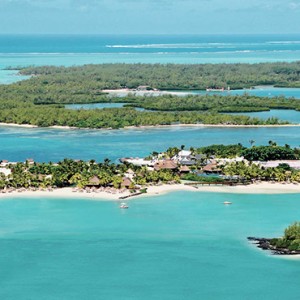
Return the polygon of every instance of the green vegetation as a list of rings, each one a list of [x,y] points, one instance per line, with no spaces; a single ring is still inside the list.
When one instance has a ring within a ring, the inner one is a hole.
[[[199,175],[192,173],[188,173],[190,174],[185,174],[181,176],[181,179],[184,180],[197,182],[210,183],[222,183],[226,180],[224,178],[216,176],[199,176]]]
[[[208,146],[197,148],[191,147],[190,150],[195,154],[203,154],[208,157],[227,158],[231,158],[235,157],[242,156],[249,161],[258,161],[281,160],[295,160],[300,159],[300,148],[293,148],[287,144],[283,146],[277,145],[277,143],[273,141],[269,141],[269,145],[262,145],[258,146],[252,145],[248,148],[244,146],[240,143],[236,144],[231,144],[227,145],[221,144],[216,144]],[[177,147],[171,147],[165,152],[171,157],[177,154],[181,149]],[[250,140],[249,142],[252,144],[255,142]]]
[[[287,145],[283,147],[281,146],[273,145],[275,146],[264,146],[254,147],[247,149],[243,150],[241,153],[244,158],[250,161],[258,161],[279,160],[290,160],[299,159],[299,149],[292,149]]]
[[[179,176],[175,173],[168,170],[149,171],[145,167],[141,167],[125,164],[116,164],[112,163],[107,159],[101,163],[97,163],[93,160],[87,162],[81,161],[76,161],[69,159],[65,159],[56,164],[50,163],[37,163],[31,164],[27,161],[24,163],[19,163],[7,166],[13,172],[6,178],[3,173],[0,173],[0,189],[9,188],[27,188],[32,187],[36,188],[57,187],[65,187],[76,186],[80,188],[89,186],[90,180],[97,175],[97,185],[104,187],[111,186],[111,187],[120,188],[122,184],[122,179],[129,168],[133,169],[135,173],[133,184],[138,184],[145,185],[149,183],[157,183],[161,182],[166,183],[179,181]]]
[[[122,102],[125,102],[127,107],[138,107],[155,111],[199,111],[204,112],[206,111],[222,113],[247,112],[252,112],[267,111],[271,109],[291,109],[300,110],[300,101],[296,99],[277,97],[272,98],[264,97],[250,96],[246,94],[240,96],[236,95],[224,95],[189,95],[184,97],[180,97],[172,95],[154,96],[146,96],[144,97],[140,96],[136,97],[130,96],[122,98]],[[111,101],[120,101],[120,98],[116,99],[111,99]]]
[[[126,162],[121,164],[115,164],[106,159],[100,163],[96,163],[93,159],[87,162],[68,159],[55,163],[31,163],[27,161],[24,163],[9,164],[7,168],[11,170],[11,174],[6,177],[3,173],[0,173],[0,189],[8,188],[53,187],[63,187],[76,186],[81,188],[90,185],[92,179],[95,175],[97,178],[97,185],[105,187],[109,186],[117,188],[121,187],[123,179],[129,169],[134,174],[132,182],[133,187],[136,184],[143,186],[150,184],[174,182],[179,182],[180,178],[185,180],[205,182],[222,182],[225,180],[264,180],[296,182],[300,182],[300,170],[293,169],[287,164],[281,164],[276,167],[265,167],[261,165],[247,160],[227,162],[220,160],[220,163],[214,162],[210,156],[226,158],[237,156],[252,150],[251,155],[256,155],[271,159],[286,159],[288,154],[294,159],[300,159],[300,149],[296,148],[292,149],[288,144],[282,147],[271,141],[268,146],[254,146],[247,148],[240,144],[232,145],[215,145],[198,148],[191,148],[192,153],[190,157],[194,157],[194,163],[190,165],[190,172],[184,175],[179,171],[181,163],[171,170],[167,168],[153,169],[133,165]],[[198,174],[203,172],[203,167],[210,164],[215,164],[219,172],[228,178],[220,178],[217,176],[199,176]],[[175,147],[171,147],[161,156],[160,160],[168,159],[174,157],[181,150],[185,148],[183,144],[180,148]],[[153,152],[151,157],[158,157],[158,152]],[[199,153],[204,155],[196,158]]]
[[[264,121],[257,118],[251,118],[247,116],[232,116],[223,114],[211,113],[183,112],[161,112],[157,113],[145,112],[140,112],[133,109],[125,108],[98,109],[92,110],[80,110],[78,111],[48,106],[39,106],[29,105],[26,107],[17,107],[0,109],[0,122],[22,124],[27,124],[36,125],[42,127],[46,127],[55,125],[62,126],[68,126],[82,128],[111,128],[115,129],[122,128],[129,126],[168,125],[175,124],[215,124],[248,125],[285,124],[285,122],[280,122],[276,119],[271,119]]]
[[[252,144],[255,142],[250,140],[251,147],[247,148],[241,144],[225,145],[214,145],[197,148],[191,147],[192,155],[202,154],[203,158],[195,162],[195,168],[198,168],[198,173],[202,170],[201,166],[205,165],[209,159],[214,158],[216,159],[221,158],[233,158],[243,156],[245,160],[241,161],[223,162],[217,166],[222,170],[222,174],[231,178],[237,177],[242,180],[253,180],[276,181],[281,182],[285,181],[290,182],[300,182],[300,170],[294,169],[287,164],[280,164],[276,167],[265,167],[252,161],[285,160],[300,160],[300,148],[292,148],[288,145],[280,146],[273,141],[269,141],[269,145],[255,146]],[[212,180],[210,179],[204,179],[196,174],[191,173],[182,176],[181,178],[187,180],[197,181]],[[178,154],[181,148],[175,147],[169,147],[165,153],[167,157],[172,157]]]
[[[214,145],[198,148],[196,149],[196,153],[200,154],[204,154],[209,157],[211,156],[215,156],[225,158],[229,158],[239,156],[241,156],[242,152],[247,149],[246,147],[241,144],[225,145],[221,144],[219,145]]]
[[[295,223],[286,228],[284,232],[284,236],[280,238],[275,238],[270,241],[271,245],[272,245],[278,248],[283,248],[288,249],[291,251],[300,251],[300,222],[295,222]]]
[[[122,64],[90,65],[78,67],[37,67],[22,69],[20,73],[36,75],[29,79],[9,85],[0,85],[0,122],[45,126],[69,126],[83,128],[122,128],[127,126],[185,124],[203,123],[207,124],[254,125],[261,125],[286,124],[275,118],[271,118],[265,121],[245,116],[227,115],[222,113],[235,112],[261,111],[277,108],[300,110],[300,101],[293,99],[287,99],[283,97],[269,98],[262,98],[245,95],[240,96],[196,95],[181,97],[167,95],[156,97],[138,97],[130,95],[123,98],[113,97],[103,93],[101,89],[126,87],[136,88],[140,85],[147,85],[151,88],[168,89],[181,89],[190,90],[229,85],[233,88],[244,87],[260,84],[274,84],[288,86],[300,86],[299,76],[300,68],[300,63],[276,63],[251,65],[246,64],[220,65],[164,65]],[[77,111],[64,108],[64,104],[77,103],[95,103],[97,102],[125,102],[130,107],[110,109],[81,110]],[[155,111],[155,113],[146,111],[137,111],[132,107],[140,107]]]
[[[103,89],[116,89],[125,87],[132,88],[136,88],[139,86],[147,86],[164,90],[204,90],[209,87],[210,88],[225,87],[229,86],[233,89],[246,88],[258,85],[272,85],[290,87],[300,87],[300,62],[295,62],[291,63],[272,63],[250,64],[195,64],[191,65],[175,64],[116,64],[90,65],[74,67],[69,68],[49,66],[28,68],[21,70],[21,74],[26,75],[40,75],[33,80],[51,91],[53,87],[68,83],[70,94],[79,96],[88,94],[93,96]]]

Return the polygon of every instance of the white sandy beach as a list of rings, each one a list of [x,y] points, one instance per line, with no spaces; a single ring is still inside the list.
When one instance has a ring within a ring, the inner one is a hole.
[[[35,128],[39,127],[37,125],[23,124],[7,123],[0,122],[0,126],[14,127],[18,127],[31,128]]]
[[[202,128],[206,127],[239,128],[253,128],[268,127],[272,128],[277,127],[300,127],[300,124],[285,124],[279,125],[281,124],[271,125],[245,125],[225,124],[173,124],[169,125],[149,125],[131,126],[127,126],[123,128],[118,129],[118,130],[127,129],[152,129],[180,127],[202,127]],[[61,126],[57,125],[46,127],[40,127],[36,125],[25,124],[5,123],[0,123],[0,127],[2,126],[8,127],[12,127],[35,128],[55,129],[70,130],[91,130],[89,129],[96,130],[112,130],[112,128],[84,128],[65,126]]]
[[[55,189],[52,191],[39,191],[41,190],[35,191],[21,191],[23,192],[14,191],[10,193],[0,193],[0,199],[13,198],[55,198],[59,199],[64,198],[72,200],[77,199],[100,200],[117,200],[121,196],[125,196],[127,193],[117,194],[113,194],[106,192],[99,192],[97,193],[93,192],[89,193],[83,192],[73,192],[73,188],[61,188],[59,189]]]
[[[253,184],[249,185],[235,186],[224,186],[210,185],[212,186],[204,185],[202,186],[200,185],[196,188],[182,184],[169,185],[155,186],[150,186],[146,195],[153,196],[175,191],[183,191],[206,192],[224,193],[245,194],[281,194],[296,193],[300,193],[300,185],[275,183],[262,182],[262,183]]]
[[[186,91],[171,91],[151,90],[147,91],[143,90],[139,90],[123,89],[105,89],[107,90],[102,90],[103,93],[107,93],[111,95],[121,95],[125,96],[129,94],[132,94],[138,96],[143,96],[148,95],[155,96],[168,95],[181,96],[185,96],[193,94],[192,92]]]
[[[261,183],[244,186],[201,186],[197,189],[193,187],[181,184],[154,186],[148,187],[148,193],[126,199],[126,201],[128,200],[153,196],[158,196],[166,193],[179,191],[202,192],[227,193],[242,194],[281,194],[300,193],[300,185],[291,184],[269,183]],[[106,192],[92,192],[88,193],[84,192],[75,192],[70,188],[64,188],[60,189],[56,189],[51,192],[47,191],[29,191],[19,192],[15,191],[10,193],[0,193],[0,199],[15,198],[44,198],[42,197],[62,199],[63,198],[71,199],[106,200],[119,200],[119,197],[125,196],[130,194],[129,192],[113,194]]]

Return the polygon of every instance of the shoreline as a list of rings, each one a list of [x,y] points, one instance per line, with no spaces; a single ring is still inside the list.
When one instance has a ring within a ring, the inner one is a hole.
[[[116,201],[129,201],[133,199],[145,198],[163,195],[168,193],[185,191],[190,192],[211,192],[216,193],[241,194],[291,194],[300,193],[300,185],[262,182],[264,183],[253,184],[242,186],[200,186],[196,188],[182,184],[176,184],[170,185],[166,184],[158,186],[151,186],[147,187],[147,193],[131,197],[124,200],[118,198],[129,195],[130,195],[130,192],[112,194],[104,191],[102,192],[92,192],[88,193],[84,192],[74,192],[71,187],[56,189],[52,191],[28,191],[20,192],[16,191],[9,193],[0,193],[0,200],[14,198],[46,197],[49,198],[64,198],[73,200],[77,199],[81,200],[88,199],[86,200],[109,201],[111,200]]]
[[[7,127],[16,127],[31,128],[40,128],[36,125],[26,124],[8,123],[0,122],[0,126]]]
[[[267,128],[290,127],[300,127],[300,124],[281,124],[267,125],[269,124],[261,125],[247,125],[225,124],[181,124],[159,125],[148,125],[132,126],[128,126],[121,128],[116,129],[108,128],[85,128],[66,126],[55,125],[47,127],[41,127],[36,125],[26,124],[6,123],[0,122],[0,127],[9,127],[32,128],[52,129],[73,130],[122,130],[131,129],[152,129],[180,127],[204,127],[211,128],[215,127],[236,128]]]

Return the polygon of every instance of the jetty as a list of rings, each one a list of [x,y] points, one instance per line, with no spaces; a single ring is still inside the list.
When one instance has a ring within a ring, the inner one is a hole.
[[[184,183],[184,185],[191,186],[197,188],[199,187],[197,186],[230,186],[245,185],[249,185],[250,183],[250,181],[237,182],[233,181],[223,181],[225,182],[217,181],[213,181],[209,182],[205,181],[195,181],[197,182],[192,182]]]
[[[137,192],[135,193],[134,193],[124,196],[119,197],[120,200],[128,199],[129,198],[143,194],[143,192]]]

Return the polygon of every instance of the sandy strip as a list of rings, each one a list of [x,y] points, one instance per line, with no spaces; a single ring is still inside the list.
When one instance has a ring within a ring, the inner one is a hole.
[[[150,125],[132,126],[128,126],[123,128],[126,129],[141,129],[154,128],[158,128],[187,127],[220,127],[225,128],[223,127],[232,128],[257,128],[264,127],[262,128],[268,127],[272,128],[277,127],[300,127],[300,124],[286,124],[266,125],[244,125],[224,124],[173,124],[169,125]]]
[[[148,192],[145,196],[149,196],[158,195],[170,192],[177,191],[183,191],[206,192],[222,193],[243,194],[281,194],[296,193],[300,193],[300,185],[294,184],[287,184],[273,183],[263,182],[260,183],[242,186],[221,186],[211,185],[213,186],[204,185],[202,186],[200,185],[196,188],[182,184],[170,185],[155,186],[151,186],[148,188]]]
[[[148,90],[141,90],[121,89],[105,89],[107,90],[102,90],[103,93],[107,93],[111,95],[122,94],[120,95],[125,95],[132,94],[138,96],[152,95],[153,96],[169,95],[182,96],[192,95],[195,94],[191,91],[174,91]]]
[[[62,188],[60,189],[56,189],[52,191],[29,191],[19,192],[15,191],[10,193],[0,193],[0,199],[15,198],[55,198],[59,199],[63,198],[73,200],[77,199],[100,200],[116,200],[120,198],[118,197],[124,196],[130,193],[123,193],[113,194],[106,192],[101,192],[97,193],[93,192],[89,193],[83,192],[73,192],[72,188]]]
[[[244,186],[201,186],[197,189],[193,187],[181,184],[154,186],[148,187],[148,193],[126,199],[126,200],[162,195],[166,193],[179,191],[202,192],[245,194],[281,194],[300,193],[300,185],[290,184],[282,184],[278,183],[274,184],[270,183],[261,183]],[[57,189],[51,192],[45,191],[37,191],[15,192],[3,194],[2,192],[0,195],[0,199],[13,198],[33,198],[37,197],[41,198],[45,197],[50,198],[85,199],[92,200],[118,200],[120,196],[125,196],[130,194],[129,192],[123,193],[112,194],[105,192],[94,193],[96,192],[87,193],[73,192],[71,188],[63,188],[61,189]]]
[[[170,125],[149,125],[131,126],[127,126],[123,128],[116,129],[114,130],[131,129],[157,129],[162,128],[185,127],[200,127],[205,128],[205,127],[240,128],[265,128],[288,127],[300,127],[300,124],[285,124],[279,125],[281,124],[271,125],[245,125],[223,124],[172,124]],[[3,123],[0,123],[0,126],[12,127],[35,128],[51,129],[72,130],[112,130],[112,128],[83,128],[77,127],[63,126],[55,125],[47,127],[40,127],[36,125],[26,124]]]
[[[274,255],[273,257],[279,258],[281,259],[296,260],[300,260],[300,254],[297,254],[293,255]]]
[[[3,126],[16,127],[32,128],[36,128],[39,126],[35,125],[27,124],[22,124],[8,123],[4,123],[0,122],[0,126]]]

